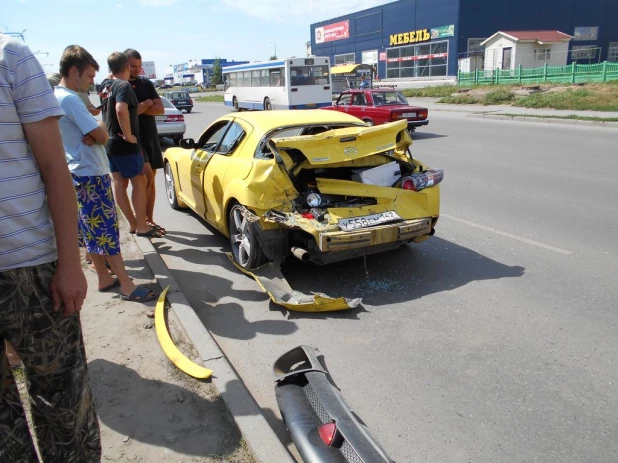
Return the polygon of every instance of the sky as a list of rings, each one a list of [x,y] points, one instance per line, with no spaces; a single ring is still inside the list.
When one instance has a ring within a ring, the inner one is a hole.
[[[163,79],[166,67],[194,60],[217,58],[240,61],[268,60],[276,52],[277,57],[306,56],[305,43],[310,40],[310,24],[386,3],[394,0],[126,0],[98,1],[94,0],[0,0],[0,32],[22,32],[25,42],[43,65],[46,72],[56,72],[63,48],[74,43],[86,48],[98,62],[100,69],[95,81],[99,83],[108,71],[106,59],[111,52],[133,48],[139,51],[144,61],[155,61],[157,78]]]

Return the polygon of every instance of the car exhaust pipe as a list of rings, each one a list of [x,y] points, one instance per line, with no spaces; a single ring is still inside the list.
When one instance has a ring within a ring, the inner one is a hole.
[[[292,247],[291,250],[292,254],[298,259],[303,262],[308,262],[310,258],[310,255],[308,251],[299,247]]]

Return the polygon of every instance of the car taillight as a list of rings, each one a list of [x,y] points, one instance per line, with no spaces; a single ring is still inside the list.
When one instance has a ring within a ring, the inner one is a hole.
[[[391,120],[398,120],[402,118],[403,117],[401,113],[391,113]]]
[[[428,111],[417,111],[417,117],[421,119],[426,119],[428,115]]]
[[[402,179],[401,183],[401,187],[406,190],[419,191],[425,188],[439,184],[443,180],[444,174],[443,169],[431,169],[424,172],[415,173]]]
[[[184,116],[182,115],[169,115],[166,117],[166,121],[169,122],[177,122],[184,121]]]
[[[315,218],[313,214],[310,212],[305,212],[301,213],[301,216],[306,219],[313,219]]]
[[[193,101],[190,97],[189,100],[190,104],[193,104]]]
[[[337,429],[335,422],[331,422],[321,425],[318,429],[319,435],[323,442],[328,446],[332,445],[336,435]]]

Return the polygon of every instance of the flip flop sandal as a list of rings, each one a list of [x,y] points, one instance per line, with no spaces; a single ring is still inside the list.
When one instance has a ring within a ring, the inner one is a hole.
[[[107,286],[99,289],[98,291],[103,293],[106,292],[107,292],[113,289],[121,286],[121,285],[118,279],[116,278],[115,277],[114,282]]]
[[[139,302],[148,302],[158,298],[158,294],[144,286],[140,286],[135,289],[129,296],[123,295],[121,293],[121,299],[126,301]]]
[[[163,235],[167,234],[166,233],[166,229],[157,224],[153,222],[152,222],[147,225],[149,225],[154,229]]]
[[[162,238],[163,236],[161,233],[153,228],[151,228],[148,232],[142,233],[136,233],[137,236],[151,238]]]

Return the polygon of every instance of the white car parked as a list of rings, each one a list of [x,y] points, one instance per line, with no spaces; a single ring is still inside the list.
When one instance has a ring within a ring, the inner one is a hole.
[[[173,140],[176,146],[184,136],[186,129],[186,125],[182,111],[178,109],[165,97],[161,97],[165,112],[164,115],[155,116],[158,133],[160,137],[167,137]]]

